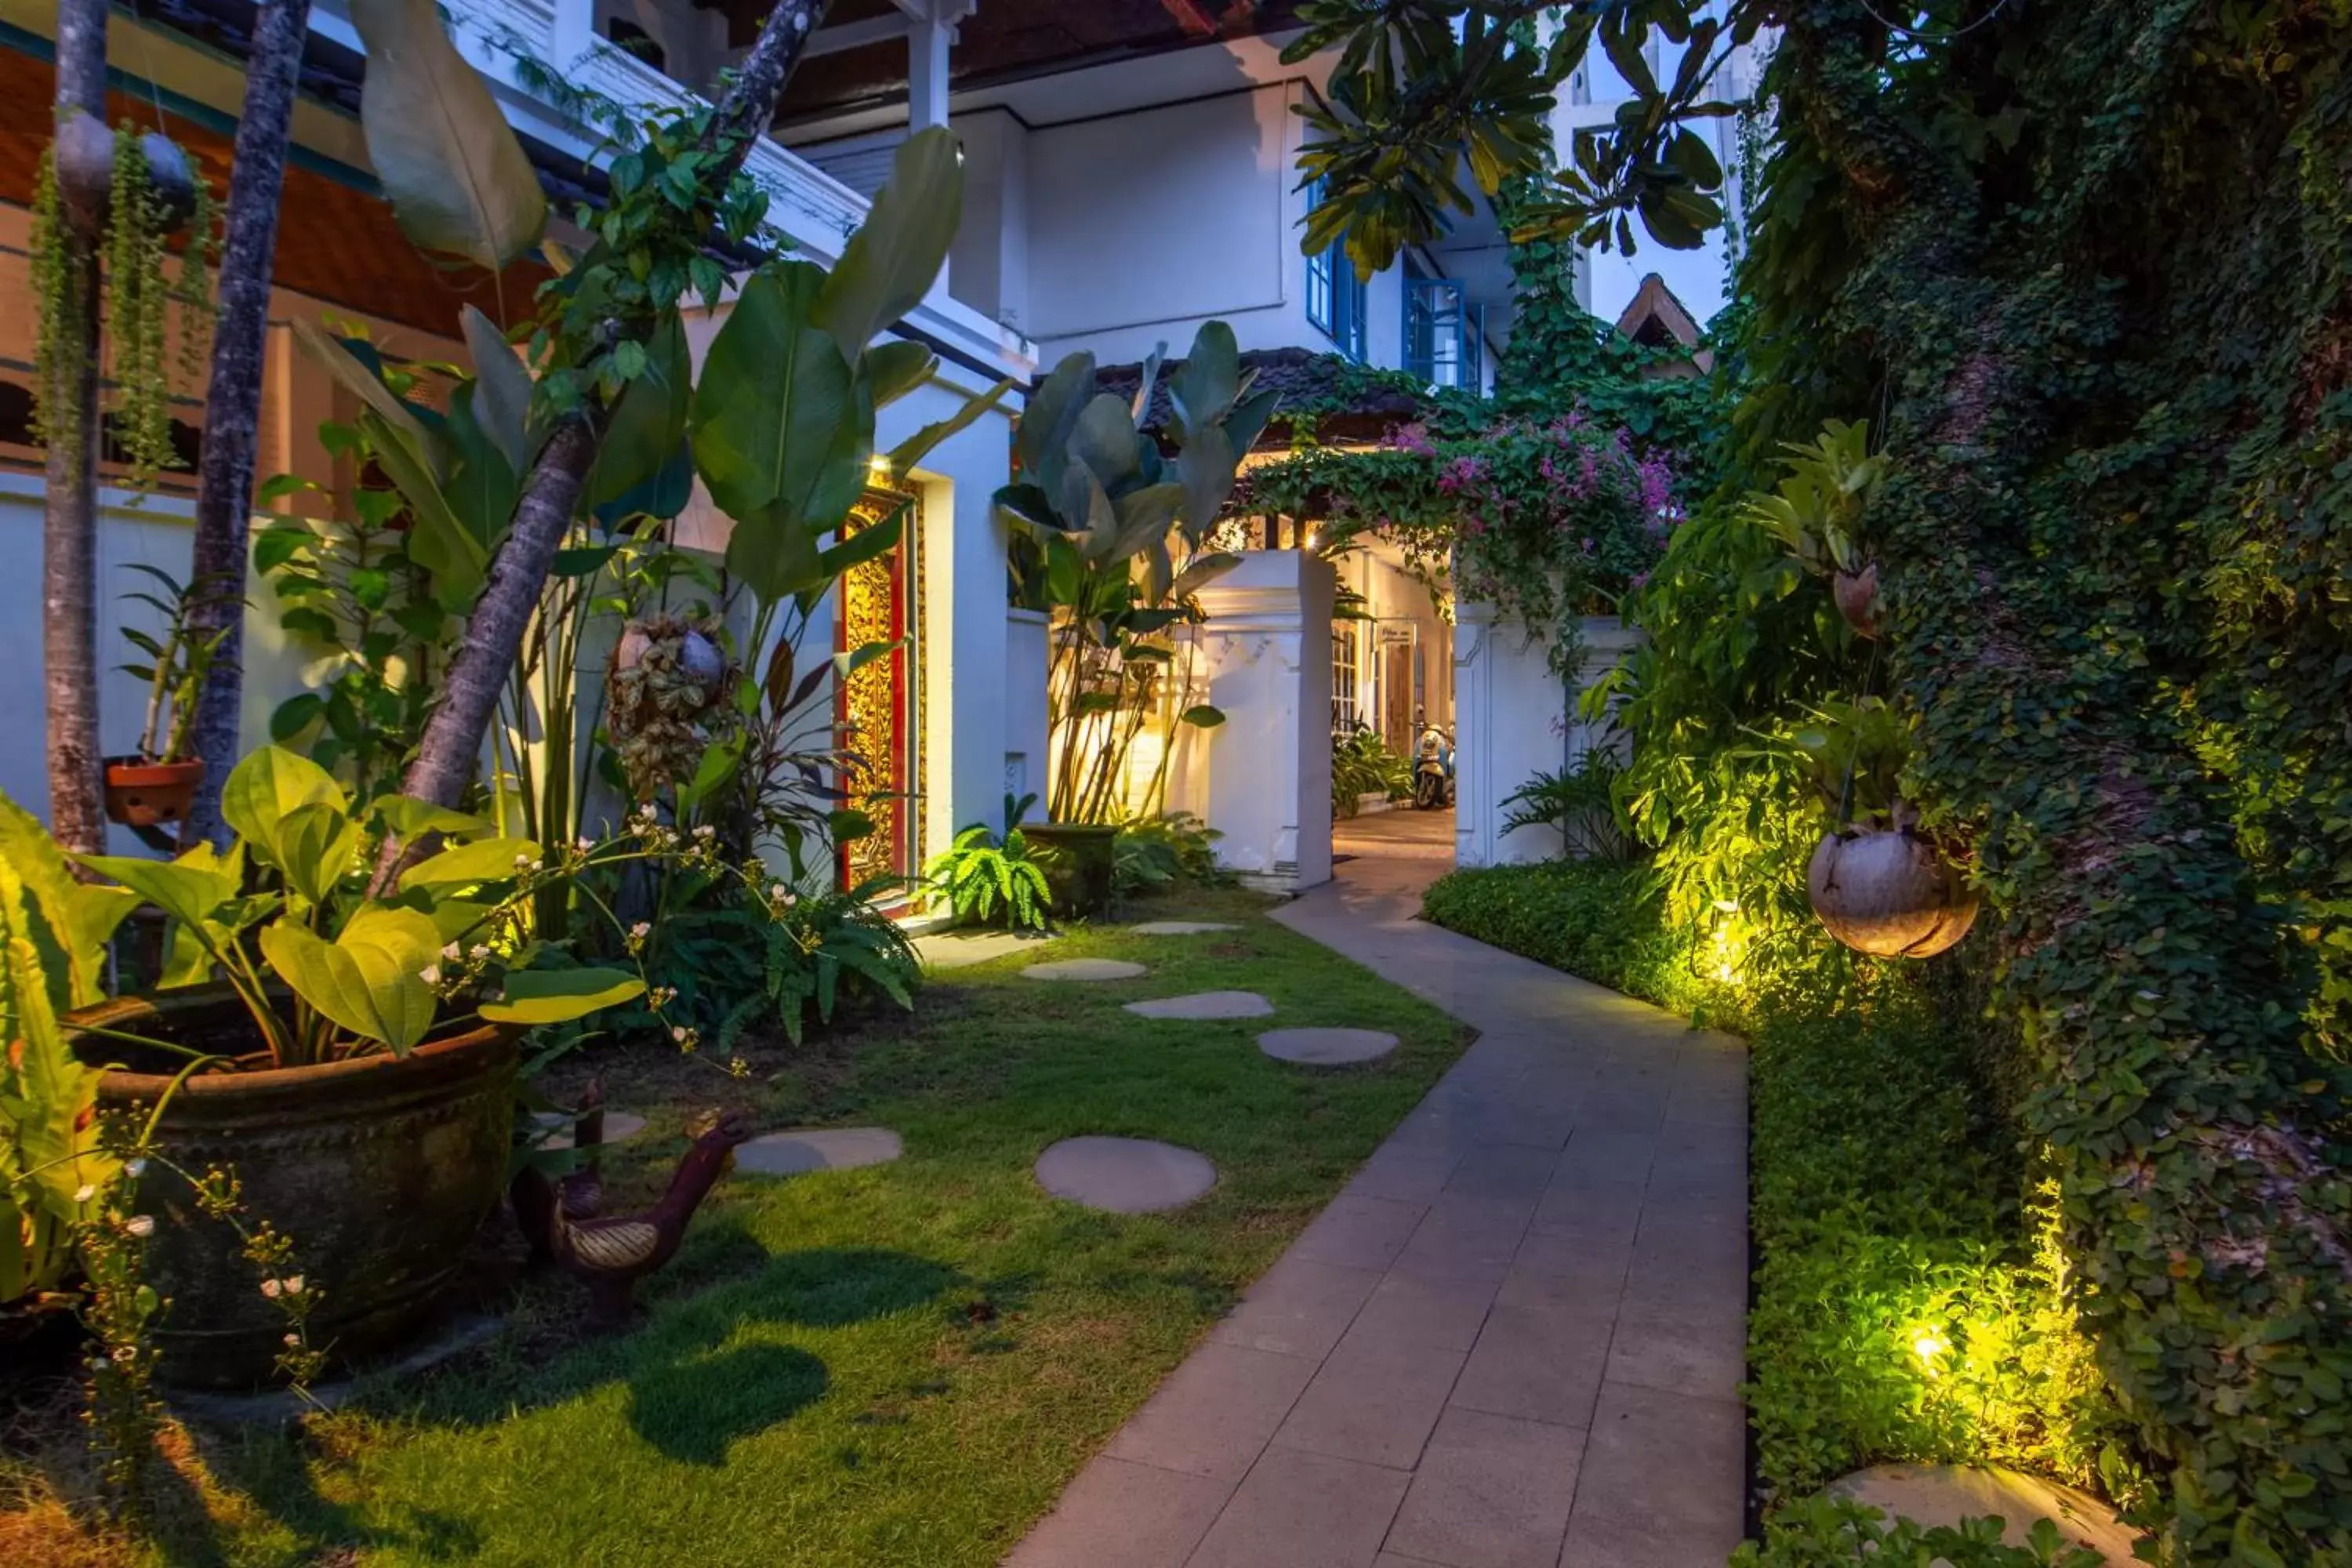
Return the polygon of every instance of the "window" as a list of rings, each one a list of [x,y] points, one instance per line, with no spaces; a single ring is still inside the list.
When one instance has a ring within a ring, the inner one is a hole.
[[[1407,373],[1431,384],[1477,391],[1482,379],[1483,308],[1468,304],[1459,281],[1425,276],[1408,260],[1404,293],[1404,361]]]
[[[1307,258],[1307,313],[1311,323],[1331,338],[1340,353],[1360,362],[1365,356],[1364,309],[1365,289],[1344,252],[1344,243],[1336,241],[1330,247]],[[1308,188],[1309,211],[1322,203],[1322,186],[1319,181]]]
[[[1332,629],[1332,699],[1331,725],[1333,736],[1343,739],[1354,733],[1359,721],[1359,664],[1358,643],[1354,626]]]

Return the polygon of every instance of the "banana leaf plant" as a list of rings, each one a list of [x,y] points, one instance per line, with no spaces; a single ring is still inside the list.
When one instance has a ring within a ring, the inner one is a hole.
[[[1055,619],[1048,699],[1053,760],[1047,810],[1056,822],[1103,822],[1158,809],[1171,746],[1138,801],[1126,792],[1129,757],[1153,712],[1162,683],[1181,700],[1189,686],[1190,640],[1172,632],[1202,620],[1195,595],[1240,563],[1237,555],[1210,548],[1210,531],[1233,490],[1239,463],[1274,413],[1276,392],[1253,393],[1230,326],[1211,321],[1168,380],[1173,458],[1164,456],[1147,422],[1166,345],[1153,352],[1132,399],[1097,391],[1095,358],[1085,353],[1066,356],[1029,398],[1015,440],[1016,479],[995,495],[996,509],[1014,532],[1012,565],[1021,598]],[[1213,706],[1192,703],[1173,715],[1178,724],[1211,728],[1223,718]]]
[[[546,879],[652,853],[629,841],[552,848],[500,834],[488,820],[397,795],[380,796],[362,817],[341,785],[311,760],[271,746],[242,760],[224,785],[223,814],[237,837],[225,853],[204,842],[170,862],[89,854],[70,857],[164,913],[170,927],[164,989],[217,979],[226,984],[251,1016],[258,1043],[282,1068],[387,1050],[397,1057],[472,1018],[522,1026],[565,1022],[633,998],[645,989],[640,976],[615,969],[557,966],[562,955],[528,939],[519,912]],[[389,897],[366,891],[367,846],[386,832],[440,835],[444,848],[405,868]]]

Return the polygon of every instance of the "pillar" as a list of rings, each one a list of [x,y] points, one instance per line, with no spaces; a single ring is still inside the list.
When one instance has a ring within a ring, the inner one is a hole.
[[[1222,837],[1216,847],[1220,863],[1254,889],[1287,892],[1319,885],[1331,876],[1330,638],[1337,574],[1328,562],[1304,551],[1244,552],[1241,566],[1198,595],[1208,621],[1197,630],[1210,702],[1226,716],[1210,737],[1206,820]]]

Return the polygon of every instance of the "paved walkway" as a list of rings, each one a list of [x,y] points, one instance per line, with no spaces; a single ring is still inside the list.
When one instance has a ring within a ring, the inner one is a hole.
[[[1095,1459],[1008,1562],[1024,1568],[1717,1568],[1740,1537],[1745,1443],[1741,1405],[1746,1286],[1746,1062],[1738,1042],[1691,1030],[1666,1014],[1414,920],[1419,890],[1444,864],[1426,852],[1381,855],[1376,834],[1361,834],[1336,881],[1278,910],[1276,918],[1392,978],[1479,1028],[1480,1038],[1242,1302]]]

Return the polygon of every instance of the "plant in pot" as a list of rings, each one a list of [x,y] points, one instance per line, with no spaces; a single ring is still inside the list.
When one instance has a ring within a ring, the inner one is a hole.
[[[1789,471],[1774,492],[1753,492],[1745,504],[1745,515],[1779,539],[1805,573],[1829,580],[1840,613],[1860,636],[1874,640],[1882,632],[1877,563],[1862,545],[1859,529],[1886,474],[1885,458],[1870,453],[1868,423],[1832,421],[1811,445],[1788,444]]]
[[[595,866],[667,851],[630,839],[544,849],[477,817],[390,795],[356,816],[342,787],[310,760],[273,746],[245,758],[225,782],[224,814],[237,837],[225,853],[203,843],[168,862],[102,856],[71,857],[136,895],[110,906],[115,920],[131,900],[153,904],[168,921],[166,973],[155,992],[81,1007],[61,1020],[78,1057],[106,1070],[96,1089],[99,1111],[153,1117],[155,1144],[184,1171],[233,1165],[248,1211],[301,1248],[317,1337],[341,1360],[390,1344],[433,1309],[504,1184],[519,1035],[530,1026],[577,1019],[640,994],[642,978],[624,970],[564,966],[562,954],[531,939],[525,912],[540,886]],[[142,1181],[139,1207],[160,1217],[150,1252],[151,1281],[171,1302],[155,1336],[164,1381],[199,1386],[249,1386],[273,1375],[284,1321],[239,1266],[240,1237],[196,1215],[158,1173]],[[443,848],[409,865],[382,897],[367,892],[368,844],[386,833],[439,836]],[[83,931],[74,961],[93,963],[104,931]]]
[[[1131,399],[1097,391],[1093,355],[1067,355],[1028,399],[1015,437],[1016,481],[997,491],[996,507],[1024,544],[1013,560],[1018,595],[1054,617],[1048,692],[1053,758],[1047,823],[1023,828],[1029,841],[1055,852],[1047,867],[1060,905],[1080,914],[1106,909],[1113,888],[1117,824],[1124,815],[1150,812],[1164,787],[1168,748],[1136,802],[1128,763],[1137,739],[1165,705],[1160,691],[1185,692],[1191,642],[1171,637],[1173,628],[1202,619],[1193,595],[1238,564],[1238,557],[1207,548],[1208,535],[1233,490],[1239,458],[1252,447],[1275,408],[1275,392],[1252,394],[1229,326],[1210,321],[1167,379],[1174,458],[1164,458],[1149,425],[1161,355],[1155,350]],[[1206,728],[1223,721],[1215,708],[1194,704],[1174,716],[1175,723]]]
[[[127,626],[122,635],[145,662],[125,663],[119,669],[147,683],[148,698],[137,752],[105,760],[105,805],[109,819],[139,829],[152,829],[183,820],[206,770],[202,760],[190,754],[190,731],[200,690],[214,657],[228,635],[227,626],[210,632],[200,630],[194,620],[206,607],[206,594],[220,591],[199,580],[184,584],[155,566],[134,563],[131,568],[152,579],[160,592],[133,591],[123,597],[153,607],[164,619],[157,635]]]
[[[1833,805],[1835,826],[1823,836],[1808,863],[1808,894],[1816,916],[1834,938],[1849,948],[1873,956],[1926,958],[1946,951],[1966,936],[1978,912],[1979,899],[1950,847],[1920,827],[1919,813],[1901,794],[1900,774],[1910,748],[1908,722],[1882,699],[1868,697],[1816,710],[1816,722],[1795,731],[1792,742],[1811,762],[1817,787]]]

